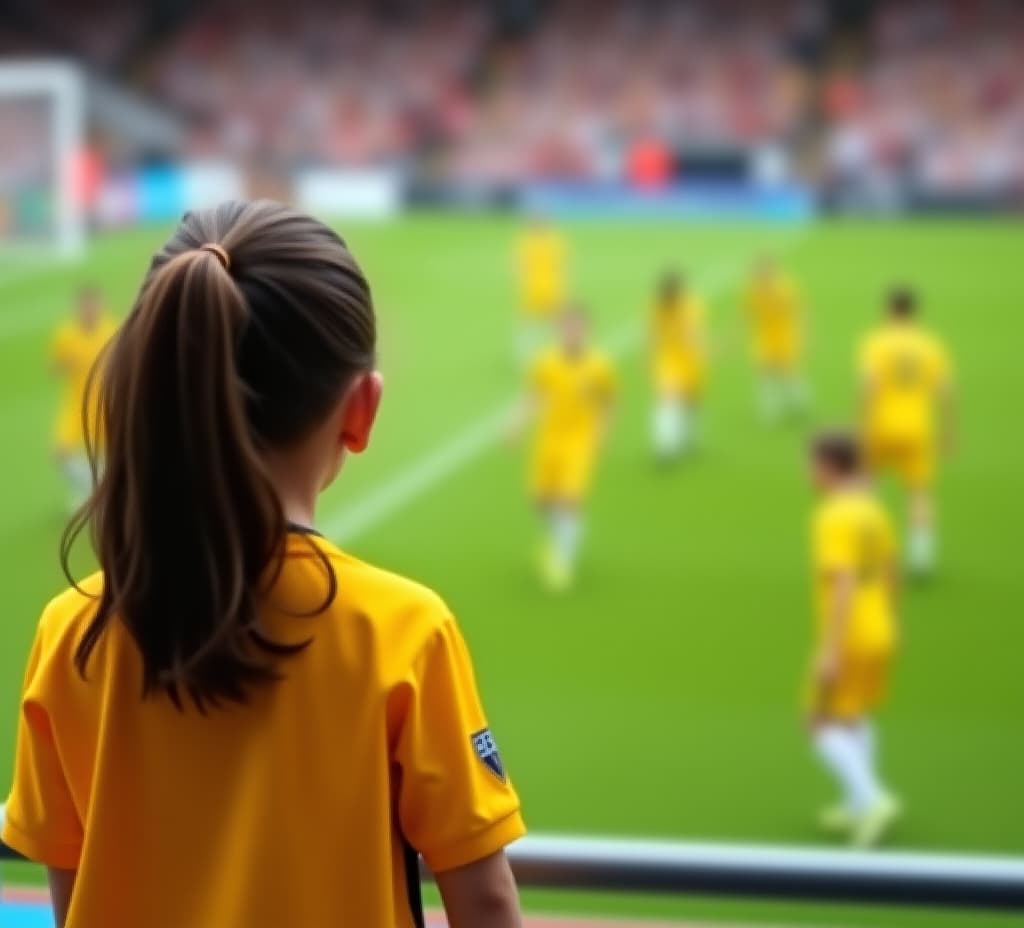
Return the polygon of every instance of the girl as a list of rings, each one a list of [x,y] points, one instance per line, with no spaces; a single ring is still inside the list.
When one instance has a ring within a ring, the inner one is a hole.
[[[133,310],[105,356],[97,394],[104,430],[104,469],[91,498],[65,534],[63,560],[82,529],[90,530],[103,570],[54,599],[43,613],[26,676],[15,775],[2,839],[49,868],[58,924],[76,928],[258,928],[268,926],[380,928],[421,924],[416,853],[435,871],[451,926],[519,926],[517,894],[502,848],[524,833],[519,806],[481,709],[465,644],[448,610],[436,594],[341,553],[312,529],[318,494],[337,476],[347,454],[366,449],[382,392],[375,362],[375,322],[368,283],[345,245],[327,226],[276,204],[261,201],[190,214],[153,261]]]

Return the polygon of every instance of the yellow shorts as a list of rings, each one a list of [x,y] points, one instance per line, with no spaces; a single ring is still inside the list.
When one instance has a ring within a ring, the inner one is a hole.
[[[756,365],[763,370],[774,373],[791,373],[798,367],[800,359],[800,350],[797,341],[788,341],[780,340],[771,342],[757,342],[754,347],[754,357]]]
[[[521,296],[521,305],[523,313],[528,317],[541,318],[551,317],[560,311],[564,303],[564,295],[561,287],[553,284],[543,283],[528,283],[524,286]]]
[[[73,453],[84,449],[85,443],[83,428],[81,407],[78,403],[64,402],[59,411],[55,425],[53,441],[55,450],[59,453]]]
[[[660,395],[680,395],[691,398],[699,397],[703,391],[705,380],[705,371],[703,365],[692,363],[681,363],[675,360],[663,359],[654,361],[653,378],[655,391]]]
[[[586,496],[591,484],[596,455],[593,448],[570,444],[542,443],[537,446],[532,458],[529,478],[530,492],[534,499],[540,501],[579,502]]]
[[[881,651],[876,653],[848,654],[842,657],[837,678],[827,690],[822,690],[819,684],[812,679],[807,683],[806,708],[813,716],[848,721],[856,720],[870,714],[881,704],[887,692],[892,656],[890,651]]]
[[[864,442],[867,465],[872,472],[885,475],[893,474],[909,488],[926,488],[933,482],[935,470],[935,456],[932,443],[926,440],[888,440],[875,438],[868,436]]]

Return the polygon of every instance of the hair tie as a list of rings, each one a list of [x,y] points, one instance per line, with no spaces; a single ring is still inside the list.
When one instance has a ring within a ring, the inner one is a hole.
[[[198,250],[212,253],[217,257],[225,270],[230,270],[231,261],[228,252],[220,245],[216,243],[206,243],[200,246]]]

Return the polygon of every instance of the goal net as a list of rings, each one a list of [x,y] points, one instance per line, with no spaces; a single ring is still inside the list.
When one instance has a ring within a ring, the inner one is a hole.
[[[83,99],[81,75],[73,65],[65,62],[0,60],[0,255],[5,258],[27,252],[73,256],[82,249],[84,228],[83,203],[79,181],[79,166],[83,152]]]

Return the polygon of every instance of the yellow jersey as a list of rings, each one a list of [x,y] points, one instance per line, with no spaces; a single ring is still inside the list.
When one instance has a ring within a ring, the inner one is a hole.
[[[777,274],[765,279],[758,277],[751,280],[746,289],[744,300],[750,325],[754,355],[761,363],[791,363],[796,360],[800,347],[800,297],[796,282],[784,274]]]
[[[516,793],[510,784],[479,701],[466,645],[447,607],[432,591],[348,556],[318,537],[289,533],[283,570],[268,595],[262,620],[264,633],[281,642],[311,641],[297,656],[280,660],[281,681],[253,690],[249,704],[199,712],[177,710],[165,695],[142,700],[140,656],[122,625],[109,625],[91,658],[86,681],[73,668],[73,652],[95,608],[95,600],[73,589],[55,598],[43,613],[25,677],[13,789],[7,807],[3,841],[34,860],[78,871],[67,928],[202,928],[302,926],[413,926],[410,846],[422,853],[430,867],[441,872],[486,857],[525,833]],[[328,580],[315,548],[327,555],[338,580],[335,601],[319,613]],[[95,594],[103,579],[97,574],[84,584]]]
[[[86,386],[91,372],[101,352],[117,329],[115,321],[107,316],[102,316],[91,330],[85,330],[77,320],[66,321],[56,330],[51,347],[51,360],[59,369],[65,381],[56,427],[55,444],[62,450],[69,451],[83,444],[82,417]],[[94,410],[90,410],[90,416],[94,415]]]
[[[517,261],[522,292],[523,309],[536,314],[549,314],[559,309],[564,300],[566,281],[567,245],[563,236],[552,228],[527,230],[520,238],[517,248]]]
[[[912,322],[886,322],[868,335],[861,346],[858,367],[867,391],[864,428],[868,443],[888,442],[901,443],[929,442],[934,437],[937,401],[942,391],[947,388],[951,380],[950,364],[946,350],[937,337]]]
[[[837,491],[819,504],[813,518],[813,555],[819,635],[823,634],[829,620],[832,606],[830,580],[838,573],[850,572],[855,580],[853,599],[841,651],[847,655],[887,654],[893,648],[895,633],[894,608],[891,585],[896,556],[895,534],[890,518],[881,504],[867,489]]]
[[[530,387],[539,402],[538,442],[542,444],[561,444],[584,448],[592,447],[598,438],[604,417],[617,392],[617,377],[609,360],[597,350],[589,349],[574,358],[558,346],[541,354],[533,364],[529,378]]]
[[[59,326],[55,333],[51,348],[51,359],[60,369],[66,379],[66,395],[80,405],[90,373],[101,352],[116,330],[116,322],[111,318],[103,315],[91,330],[85,330],[77,320],[67,321]]]
[[[688,392],[699,387],[703,381],[706,365],[706,311],[704,301],[699,297],[690,293],[668,305],[656,301],[651,311],[652,370],[656,388],[660,390]]]

